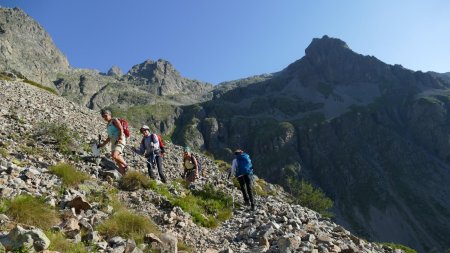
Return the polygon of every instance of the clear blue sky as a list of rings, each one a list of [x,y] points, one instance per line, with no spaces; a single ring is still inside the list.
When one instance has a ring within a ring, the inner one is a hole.
[[[372,55],[389,64],[400,64],[412,70],[450,72],[450,1],[444,0],[316,0],[312,1],[300,0],[158,0],[131,0],[127,1],[111,0],[0,0],[1,7],[20,7],[42,25],[51,36],[56,44],[68,58],[71,66],[79,68],[91,68],[105,72],[113,65],[120,66],[125,73],[134,65],[149,59],[156,60],[161,58],[170,61],[183,76],[216,84],[253,75],[278,71],[304,55],[304,50],[313,38],[325,35],[342,39],[356,52],[366,55]]]

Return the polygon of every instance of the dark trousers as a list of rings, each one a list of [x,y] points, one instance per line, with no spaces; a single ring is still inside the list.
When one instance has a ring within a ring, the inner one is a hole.
[[[165,183],[167,182],[166,177],[164,174],[162,164],[162,157],[158,155],[152,155],[148,158],[147,165],[149,175],[152,179],[156,179],[156,176],[154,172],[155,167],[159,168],[158,169],[158,172],[162,182]]]
[[[250,203],[253,207],[255,204],[253,196],[251,175],[245,175],[238,177],[238,179],[243,196],[245,202],[247,203],[251,202]]]

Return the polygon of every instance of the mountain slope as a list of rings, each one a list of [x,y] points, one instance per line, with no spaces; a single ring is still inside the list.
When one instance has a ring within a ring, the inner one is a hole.
[[[450,145],[448,141],[449,131],[449,83],[425,73],[410,71],[398,65],[388,65],[373,57],[360,55],[350,50],[343,41],[325,36],[321,39],[315,39],[307,49],[304,57],[270,78],[251,83],[223,92],[218,92],[213,100],[197,105],[185,108],[177,124],[177,132],[173,135],[178,142],[196,146],[202,146],[220,157],[229,157],[233,148],[241,147],[253,154],[259,174],[270,181],[287,185],[286,177],[307,178],[322,188],[336,203],[336,219],[343,224],[348,224],[352,230],[376,240],[392,239],[425,252],[434,249],[439,251],[448,248],[450,243],[445,235],[450,233],[450,201],[444,197],[450,190],[447,183],[450,179],[449,166]]]
[[[228,205],[236,205],[233,216],[214,229],[209,229],[199,226],[189,212],[170,202],[170,198],[195,194],[185,188],[176,180],[179,176],[181,160],[182,148],[168,143],[164,164],[171,184],[154,189],[143,189],[123,191],[118,183],[113,180],[115,173],[104,166],[98,166],[86,156],[86,152],[77,148],[92,139],[96,139],[96,133],[104,133],[104,123],[96,112],[78,106],[71,102],[25,83],[0,80],[0,96],[5,103],[0,112],[0,143],[3,150],[0,154],[0,174],[2,204],[5,198],[12,199],[21,194],[39,195],[64,215],[58,226],[64,237],[71,238],[70,243],[79,245],[85,250],[104,250],[110,252],[123,252],[125,248],[133,252],[143,252],[141,248],[148,250],[155,250],[163,248],[166,252],[176,252],[177,241],[185,241],[193,252],[317,252],[321,251],[336,252],[375,252],[394,253],[392,248],[365,241],[356,237],[342,227],[322,218],[319,214],[301,206],[288,204],[289,196],[279,187],[257,181],[257,186],[267,194],[257,196],[259,210],[253,213],[238,205],[243,201],[238,189],[226,183],[226,174],[221,172],[215,163],[202,155],[197,154],[208,174],[196,184],[197,191],[207,188],[208,183],[216,189],[235,196],[237,201]],[[101,225],[124,212],[123,208],[151,219],[161,234],[145,236],[150,240],[137,247],[135,241],[127,237],[119,236],[112,231],[110,235],[100,232]],[[58,148],[58,142],[41,132],[43,125],[55,123],[69,127],[67,131],[74,131],[79,134],[72,146],[74,152],[62,153]],[[59,161],[64,161],[89,174],[90,179],[74,186],[63,186],[61,179],[49,172],[50,167]],[[14,217],[2,216],[3,225],[0,231],[0,242],[9,250],[17,250],[27,244],[19,237],[13,237],[18,228]],[[28,243],[39,240],[46,241],[37,246],[32,244],[31,252],[38,248],[45,249],[53,244],[38,230],[34,229],[26,240]],[[134,170],[145,171],[145,162],[137,160],[126,150],[125,155]],[[116,205],[105,207],[103,201],[114,198],[113,192],[123,205],[120,210]],[[85,210],[74,213],[69,209],[78,210],[82,208],[74,203],[80,196]],[[79,239],[84,232],[90,236],[83,236],[83,241],[87,244],[80,244]],[[132,145],[137,145],[139,140],[131,140]],[[31,144],[35,150],[26,149]],[[165,242],[170,238],[170,243]]]

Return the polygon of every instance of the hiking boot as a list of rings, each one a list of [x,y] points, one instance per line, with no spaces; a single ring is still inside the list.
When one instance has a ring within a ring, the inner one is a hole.
[[[251,206],[251,211],[255,211],[256,209],[256,207],[253,203]]]
[[[247,200],[244,202],[245,206],[250,206],[250,204],[249,200]]]

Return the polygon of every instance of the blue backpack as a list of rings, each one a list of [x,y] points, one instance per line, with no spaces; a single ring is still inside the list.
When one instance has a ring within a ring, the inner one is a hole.
[[[236,178],[237,177],[244,175],[253,174],[253,169],[251,160],[248,154],[244,153],[240,155],[239,154],[236,158],[237,162]]]

